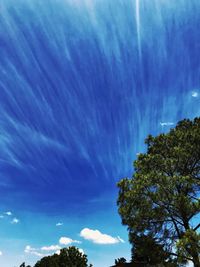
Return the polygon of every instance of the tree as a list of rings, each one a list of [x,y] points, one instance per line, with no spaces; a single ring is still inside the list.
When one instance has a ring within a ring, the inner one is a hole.
[[[175,128],[170,130],[169,133],[159,135],[155,137],[149,135],[145,142],[147,145],[147,152],[140,154],[134,164],[134,173],[132,179],[124,178],[118,184],[119,188],[118,205],[123,224],[128,226],[130,242],[134,245],[134,237],[151,236],[157,244],[162,245],[165,251],[176,257],[179,261],[190,260],[193,262],[195,267],[200,267],[200,236],[199,232],[200,226],[199,220],[200,204],[200,118],[196,118],[192,121],[187,119],[180,121]]]
[[[163,266],[172,267],[176,267],[178,266],[176,261],[172,258],[170,254],[164,250],[164,245],[162,244],[157,243],[155,239],[150,235],[146,235],[140,236],[135,235],[134,238],[132,235],[131,240],[134,244],[133,248],[132,249],[132,262],[136,264],[136,266],[140,266],[144,267],[149,266],[160,266],[165,267]]]
[[[34,267],[92,267],[92,265],[88,265],[87,262],[88,262],[87,257],[87,256],[79,251],[79,249],[73,246],[72,247],[66,248],[61,249],[59,255],[55,254],[54,255],[42,258],[41,260],[36,263]]]
[[[118,266],[118,265],[126,263],[126,259],[123,257],[121,258],[115,259],[115,265]]]
[[[73,246],[72,247],[61,249],[59,257],[59,267],[88,267],[87,262],[88,262],[87,257],[87,256],[79,251],[79,249]]]
[[[19,267],[32,267],[29,265],[26,266],[25,262],[24,261]]]
[[[44,257],[36,263],[34,267],[60,267],[59,262],[59,255],[55,254],[51,256],[48,256]]]

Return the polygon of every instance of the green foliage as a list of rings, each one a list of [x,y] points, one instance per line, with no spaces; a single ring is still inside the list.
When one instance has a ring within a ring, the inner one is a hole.
[[[53,254],[55,255],[45,257],[40,260],[36,263],[34,267],[59,267],[63,265],[59,265],[59,256],[57,254]]]
[[[191,259],[196,267],[200,266],[199,256],[200,252],[198,231],[200,227],[199,223],[195,224],[195,220],[200,212],[200,117],[193,120],[184,120],[179,122],[176,127],[166,134],[161,134],[156,137],[149,135],[145,142],[147,145],[147,152],[139,155],[137,160],[134,163],[134,173],[132,179],[125,178],[118,183],[119,188],[118,205],[123,224],[128,226],[130,241],[134,246],[135,237],[140,238],[151,236],[156,243],[160,244],[167,253],[176,254],[181,262],[187,259]],[[172,247],[174,252],[176,246],[176,253],[172,253]]]
[[[65,248],[61,250],[59,257],[60,263],[59,261],[60,267],[85,267],[89,266],[87,265],[88,259],[87,261],[87,256],[81,253],[77,248],[73,247],[68,247],[70,248]]]
[[[145,266],[150,265],[156,266],[158,264],[167,260],[169,255],[164,251],[163,246],[163,245],[156,243],[155,239],[152,236],[148,235],[139,236],[139,238],[136,234],[134,237],[132,235],[131,239],[133,243],[134,241],[134,246],[132,249],[132,262],[141,263],[139,264],[144,264]]]
[[[36,263],[34,267],[92,267],[92,265],[88,265],[87,262],[88,262],[87,257],[86,255],[81,253],[78,248],[77,248],[73,246],[72,247],[66,248],[61,249],[59,255],[55,254],[54,255],[42,258],[41,260]]]
[[[189,250],[190,252],[193,248],[193,247],[197,248],[198,253],[200,250],[200,234],[196,232],[192,229],[190,229],[186,231],[183,237],[179,240],[178,241],[176,245],[177,247],[179,257],[182,258],[190,257]]]

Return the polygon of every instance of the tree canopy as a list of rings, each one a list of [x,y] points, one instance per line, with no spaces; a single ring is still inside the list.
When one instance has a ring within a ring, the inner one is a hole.
[[[60,250],[60,255],[56,254],[42,258],[41,260],[36,263],[34,267],[92,267],[92,265],[87,265],[88,261],[87,256],[79,251],[79,249],[73,246],[72,247],[66,248],[64,248]]]
[[[149,135],[145,141],[147,145],[147,149],[146,153],[140,153],[134,164],[134,173],[131,179],[126,178],[121,180],[118,184],[119,188],[118,205],[123,224],[128,226],[130,242],[137,247],[136,241],[150,237],[165,251],[181,262],[185,260],[191,260],[195,267],[200,267],[200,236],[199,232],[200,226],[200,160],[200,117],[193,120],[186,119],[179,122],[176,127],[172,129],[166,134],[163,133],[155,137]],[[164,254],[162,257],[165,263],[166,260]]]

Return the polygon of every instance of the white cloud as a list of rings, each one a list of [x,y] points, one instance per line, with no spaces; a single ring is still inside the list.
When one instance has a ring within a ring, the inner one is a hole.
[[[28,254],[30,254],[40,257],[48,256],[45,254],[43,254],[38,251],[38,249],[34,248],[29,245],[28,244],[25,248],[24,252]]]
[[[0,252],[0,256],[4,255],[3,254],[1,250]]]
[[[171,126],[175,124],[172,122],[160,122],[160,125],[163,126]]]
[[[63,224],[64,223],[59,222],[55,225],[58,226],[62,226]]]
[[[58,245],[56,245],[44,246],[40,248],[36,248],[32,247],[29,245],[27,245],[24,250],[25,253],[37,256],[38,257],[43,257],[54,254],[54,253],[59,255],[60,253],[61,247]],[[83,254],[84,254],[84,251],[81,249],[78,250]],[[63,243],[63,245],[65,245],[64,243],[67,243],[63,241],[67,241],[68,240],[62,239],[64,240],[60,240],[64,242]],[[70,239],[74,242],[77,243],[79,243],[79,241],[74,240]]]
[[[61,249],[62,248],[58,245],[52,245],[50,246],[45,246],[41,247],[41,250],[44,251],[57,251]]]
[[[36,248],[32,247],[29,245],[27,245],[24,250],[25,253],[37,256],[38,257],[43,257],[48,256],[54,254],[54,253],[59,255],[62,247],[58,245],[56,245],[44,246],[40,248]],[[64,237],[60,239],[60,240],[63,246],[64,245],[74,243],[81,243],[80,241],[69,239],[71,238]],[[83,254],[84,254],[83,248],[78,250]]]
[[[38,250],[37,249],[32,247],[29,245],[28,244],[25,248],[24,252],[27,253],[34,251]]]
[[[12,218],[14,219],[10,222],[13,224],[18,224],[19,223],[19,219],[15,218]]]
[[[10,211],[8,211],[4,213],[8,216],[12,216],[12,212]]]
[[[72,243],[79,243],[80,245],[81,242],[76,240],[72,240],[71,238],[66,237],[62,237],[59,239],[59,243],[62,245],[68,245]]]
[[[0,215],[0,219],[3,219],[4,217],[4,215]]]
[[[200,94],[196,91],[192,91],[192,97],[197,98],[199,95]]]
[[[87,240],[89,240],[93,242],[93,243],[100,244],[115,244],[121,242],[125,242],[119,237],[113,237],[109,235],[105,234],[103,234],[98,230],[93,230],[88,228],[84,228],[80,233],[80,236]]]

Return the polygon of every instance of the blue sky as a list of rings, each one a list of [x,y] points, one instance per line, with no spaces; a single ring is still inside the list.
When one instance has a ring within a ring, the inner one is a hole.
[[[199,57],[200,37],[199,33],[200,13],[200,0],[150,0],[47,0],[2,0],[0,5],[0,176],[0,267],[17,267],[23,260],[32,265],[43,255],[51,253],[64,246],[77,245],[88,255],[89,260],[96,267],[105,267],[113,264],[115,258],[122,257],[131,258],[126,228],[122,226],[116,207],[117,191],[116,183],[123,177],[130,177],[133,171],[132,163],[138,153],[145,151],[144,138],[150,133],[154,135],[167,131],[182,118],[193,118],[200,115],[200,64]]]

